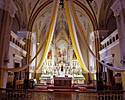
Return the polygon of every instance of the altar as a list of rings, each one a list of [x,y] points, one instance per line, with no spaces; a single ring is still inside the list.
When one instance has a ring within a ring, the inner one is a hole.
[[[40,70],[41,76],[39,78],[40,83],[43,84],[51,84],[57,86],[71,86],[73,84],[84,84],[85,77],[82,75],[83,71],[81,66],[80,65],[78,61],[75,53],[70,40],[69,37],[65,31],[61,31],[58,36],[54,38],[52,43],[49,48],[47,56],[43,63],[43,64]]]
[[[54,77],[54,86],[71,86],[72,84],[72,77]]]
[[[41,75],[39,79],[40,80],[40,84],[53,84],[55,86],[71,86],[72,84],[76,84],[76,85],[80,84],[84,84],[85,78],[83,75],[64,75],[66,76],[62,75],[55,76],[49,75]]]

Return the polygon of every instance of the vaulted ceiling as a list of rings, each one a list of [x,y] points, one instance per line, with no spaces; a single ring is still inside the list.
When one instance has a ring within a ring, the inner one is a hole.
[[[14,2],[16,5],[18,9],[18,10],[14,19],[13,28],[12,28],[14,32],[19,31],[25,30],[27,31],[36,32],[38,37],[43,38],[40,36],[43,36],[46,30],[46,25],[47,27],[51,14],[51,10],[53,2],[53,0],[14,0]],[[110,8],[114,1],[115,0],[73,0],[73,1],[75,5],[76,11],[80,21],[85,31],[87,36],[93,31],[98,30],[108,30],[109,32],[109,34],[116,29],[116,24],[115,19],[113,15],[113,13]],[[61,13],[61,9],[60,7],[59,13]],[[107,37],[107,34],[106,35]]]

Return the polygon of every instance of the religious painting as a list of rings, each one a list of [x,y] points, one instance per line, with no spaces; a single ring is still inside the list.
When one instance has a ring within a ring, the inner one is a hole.
[[[65,47],[62,51],[62,55],[63,57],[66,56],[66,51]]]
[[[47,58],[50,59],[52,59],[52,50],[50,49],[48,53],[48,54]]]
[[[68,52],[68,42],[65,40],[61,39],[61,41],[60,39],[56,45],[58,47],[56,49],[57,53],[56,51],[57,55],[56,53],[57,57],[57,61],[58,63],[63,62],[67,62]]]
[[[58,48],[57,51],[58,62],[65,61],[67,56],[66,53],[66,51],[67,53],[66,48]]]
[[[62,49],[58,48],[58,58],[61,58],[62,54],[61,55],[61,50]]]

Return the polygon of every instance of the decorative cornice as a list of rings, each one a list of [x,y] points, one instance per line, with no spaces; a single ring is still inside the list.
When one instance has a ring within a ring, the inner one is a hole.
[[[117,40],[105,48],[100,51],[99,52],[100,55],[106,52],[117,45],[119,45],[119,39]]]
[[[10,41],[10,46],[22,53],[25,58],[27,53],[27,52],[21,48],[17,46],[17,45]]]
[[[12,30],[11,32],[11,36],[14,38],[24,46],[25,44],[25,42],[20,38],[18,37],[20,36],[16,35]]]
[[[115,31],[102,41],[101,44],[104,45],[105,43],[117,35],[115,34],[118,34],[118,30],[116,29]]]
[[[110,54],[112,55],[109,55],[105,57],[100,59],[102,62],[102,60],[106,63],[113,63],[114,58],[114,54]]]
[[[112,6],[111,7],[111,8],[114,13],[115,18],[116,17],[119,16],[120,13],[122,9],[121,7],[120,0],[116,0]]]
[[[24,58],[22,56],[15,54],[14,58],[15,56],[15,60],[16,59],[22,60]]]
[[[6,11],[8,11],[11,17],[15,17],[15,14],[17,10],[17,8],[13,1],[14,0],[0,0],[0,8]]]
[[[119,39],[116,40],[106,47],[100,51],[98,52],[101,54],[109,50],[114,47],[114,46],[119,45]],[[112,39],[114,37],[118,34],[118,30],[116,29],[115,31],[102,41],[101,44],[103,45],[109,41],[111,40],[109,39]]]

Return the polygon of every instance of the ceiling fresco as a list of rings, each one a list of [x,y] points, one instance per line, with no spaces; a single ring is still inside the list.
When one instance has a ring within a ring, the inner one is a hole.
[[[113,23],[114,26],[110,27],[112,26],[108,23],[111,22],[115,21],[114,20],[113,14],[111,10],[110,11],[110,7],[114,1],[115,0],[73,0],[77,14],[78,17],[82,25],[85,32],[86,32],[86,36],[89,37],[89,33],[96,30],[109,30],[109,35],[112,30],[113,32],[116,27],[116,23]],[[51,14],[51,10],[53,2],[53,0],[14,0],[14,2],[16,5],[18,9],[17,13],[16,14],[16,18],[14,21],[14,23],[17,23],[18,21],[18,30],[25,30],[33,32],[36,32],[38,37],[43,35],[46,30],[45,28],[47,25],[49,21]],[[61,23],[58,20],[57,24]],[[61,10],[59,10],[59,13],[61,13]],[[67,29],[67,24],[65,24],[65,25]],[[57,32],[58,28],[58,26],[56,29]],[[60,3],[61,0],[59,0]],[[61,7],[58,8],[61,9]],[[59,20],[62,18],[58,19]],[[16,28],[15,31],[17,30]]]

